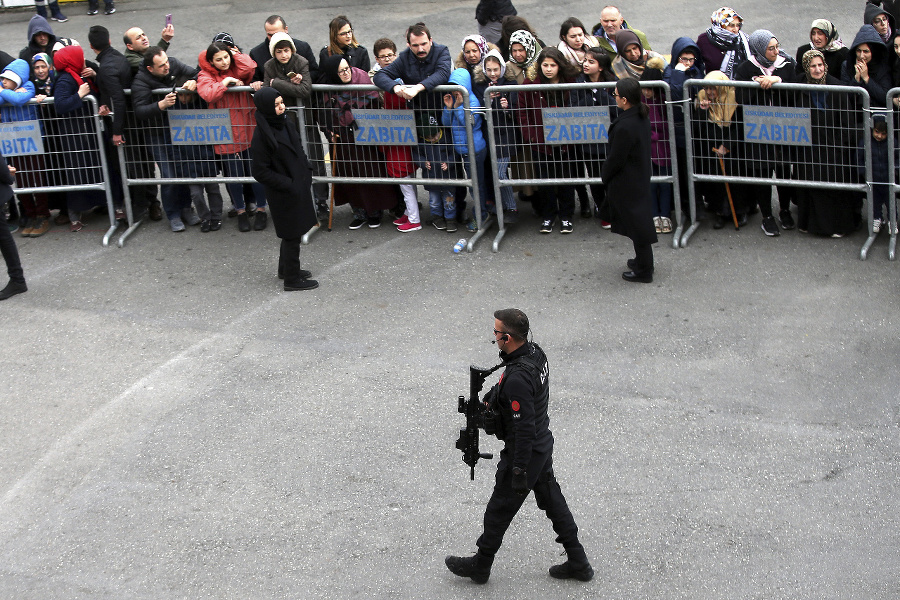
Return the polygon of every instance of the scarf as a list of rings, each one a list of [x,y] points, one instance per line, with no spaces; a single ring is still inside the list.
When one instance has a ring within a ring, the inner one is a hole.
[[[584,42],[581,50],[582,54],[580,58],[577,52],[570,47],[565,41],[561,41],[557,47],[569,63],[580,68],[583,63],[587,48],[596,47],[598,43],[595,37],[587,34],[584,37]]]
[[[505,76],[506,72],[506,65],[500,52],[496,49],[491,49],[487,54],[482,60],[482,71],[484,68],[484,59],[488,56],[494,57],[499,61],[500,65],[500,76],[497,81],[502,81]],[[486,74],[485,75],[486,81],[490,81]],[[496,84],[490,83],[491,86]]]
[[[842,41],[833,23],[825,19],[817,19],[812,22],[810,29],[818,29],[827,35],[827,41],[826,46],[820,51],[825,52],[833,52],[845,47],[845,45]]]
[[[515,42],[520,44],[526,49],[526,58],[524,62],[520,63],[511,58],[511,61],[524,70],[533,63],[537,56],[539,51],[537,41],[531,33],[525,30],[514,31],[510,38],[509,54],[512,58],[512,46]]]
[[[465,46],[467,42],[471,41],[477,45],[480,51],[480,59],[479,66],[483,66],[483,61],[489,50],[488,43],[484,37],[480,35],[467,35],[462,41],[462,49],[465,53]]]
[[[282,95],[272,87],[263,87],[253,94],[253,100],[257,110],[256,115],[257,123],[264,120],[273,130],[280,130],[284,129],[286,121],[286,114],[276,115],[275,104],[276,99]]]
[[[716,86],[717,92],[717,97],[715,101],[709,99],[708,120],[722,128],[730,126],[737,105],[735,97],[735,91],[734,87],[728,86]],[[720,71],[712,71],[705,76],[704,80],[715,81],[729,81],[728,77]],[[698,93],[697,97],[699,101],[703,101],[708,100],[705,88],[701,89]]]
[[[56,51],[53,58],[53,66],[58,73],[67,73],[72,76],[77,86],[80,86],[86,82],[81,78],[81,73],[85,67],[85,60],[83,50],[80,46],[70,45],[72,46],[66,46]],[[97,93],[97,88],[92,79],[88,81],[92,92]]]
[[[612,68],[614,73],[618,79],[631,78],[640,79],[644,71],[646,60],[652,55],[648,52],[645,52],[641,42],[637,35],[631,31],[622,29],[616,34],[617,44],[617,52],[618,56],[612,61]],[[625,58],[625,49],[632,44],[637,44],[640,49],[640,56],[637,62],[631,62]]]
[[[789,61],[790,57],[783,50],[779,49],[778,56],[774,62],[766,58],[766,50],[771,40],[777,38],[768,30],[761,29],[755,31],[749,36],[748,43],[751,54],[750,58],[755,64],[765,71],[771,70],[766,74],[769,74],[784,64],[785,60]]]
[[[802,67],[806,74],[806,83],[813,84],[824,85],[828,74],[828,67],[824,55],[820,50],[812,49],[802,55]],[[825,70],[821,78],[817,79],[813,79],[810,74],[809,66],[812,60],[817,57],[821,58],[824,65]]]

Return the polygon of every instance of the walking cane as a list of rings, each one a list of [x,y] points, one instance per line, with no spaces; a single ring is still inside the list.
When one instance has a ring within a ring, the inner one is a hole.
[[[739,230],[739,227],[729,183],[725,181],[725,186],[730,208],[731,214],[733,218],[734,225],[736,230]],[[713,151],[717,156],[723,176],[727,177],[724,164],[723,155],[718,153],[717,149],[713,147]],[[725,152],[728,152],[727,148]]]

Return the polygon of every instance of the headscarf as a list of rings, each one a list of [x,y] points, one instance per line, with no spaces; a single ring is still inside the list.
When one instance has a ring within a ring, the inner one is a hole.
[[[845,47],[845,45],[842,41],[833,23],[825,19],[817,19],[812,22],[810,29],[818,29],[827,35],[827,42],[825,46],[821,51],[824,52],[833,52]]]
[[[742,23],[743,19],[735,10],[729,7],[722,7],[711,13],[711,26],[706,30],[707,37],[714,46],[725,54],[719,69],[730,78],[733,78],[735,68],[749,57],[749,49],[747,45],[747,35],[741,31],[734,33],[724,28],[731,22],[737,20]],[[709,69],[715,65],[708,65]]]
[[[72,76],[75,81],[76,85],[80,87],[85,81],[82,79],[81,74],[85,67],[85,59],[83,50],[80,46],[70,45],[61,48],[55,52],[53,59],[53,65],[58,74],[67,73]],[[96,93],[97,89],[93,81],[89,81],[92,90]]]
[[[286,121],[286,113],[280,115],[276,114],[275,105],[275,100],[283,95],[275,89],[270,87],[262,87],[253,94],[253,100],[257,110],[256,115],[257,123],[264,121],[275,130],[280,130],[284,129]]]
[[[806,74],[806,83],[811,84],[825,84],[828,72],[828,67],[823,53],[816,49],[811,49],[803,54],[802,59],[802,67]],[[824,65],[825,71],[820,79],[813,79],[811,76],[809,67],[812,60],[817,57],[821,58]]]
[[[537,46],[537,41],[531,33],[525,30],[519,30],[514,32],[510,37],[509,50],[510,60],[520,67],[524,69],[531,65],[536,58],[538,53]],[[519,43],[526,49],[526,58],[524,62],[518,64],[512,57],[512,44]]]
[[[318,83],[330,85],[343,85],[344,83],[340,78],[338,72],[341,62],[347,58],[342,55],[333,55],[325,58],[320,64],[320,71]]]
[[[648,57],[638,36],[633,31],[622,29],[616,35],[617,52],[618,56],[612,61],[612,70],[618,79],[633,78],[640,79],[643,73],[645,66]],[[637,44],[640,49],[640,56],[637,62],[632,62],[625,58],[625,49],[632,44]]]
[[[462,49],[464,53],[466,43],[470,41],[474,42],[478,47],[480,51],[480,60],[479,65],[483,65],[483,60],[489,51],[488,42],[483,36],[475,34],[473,35],[467,35],[462,41]]]
[[[755,31],[749,36],[748,43],[751,53],[751,59],[762,68],[768,70],[780,67],[784,62],[778,58],[790,61],[790,57],[783,50],[779,49],[778,56],[774,62],[766,58],[766,50],[769,44],[772,39],[777,39],[775,35],[769,30],[761,29]]]
[[[240,51],[240,49],[235,42],[233,37],[230,33],[226,32],[219,32],[213,37],[212,43],[216,43],[219,42],[224,44],[230,48],[236,49]]]
[[[730,126],[734,114],[737,106],[734,87],[728,86],[715,86],[718,92],[716,100],[709,100],[708,119],[711,122],[723,128]],[[703,78],[707,81],[729,81],[728,77],[720,71],[712,71]],[[698,101],[703,101],[708,100],[705,89],[701,89],[698,93]]]
[[[499,80],[503,80],[506,72],[506,64],[499,50],[497,49],[491,49],[482,59],[482,69],[484,69],[485,59],[489,56],[496,58],[500,64],[500,75]],[[485,79],[489,80],[485,74]]]

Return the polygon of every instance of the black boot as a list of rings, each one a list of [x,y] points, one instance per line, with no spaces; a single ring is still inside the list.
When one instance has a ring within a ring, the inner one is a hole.
[[[475,583],[484,584],[488,581],[494,557],[485,555],[479,551],[473,557],[468,557],[446,556],[445,563],[451,572],[461,577],[470,577]]]
[[[583,548],[572,548],[566,550],[567,559],[564,563],[550,567],[549,575],[557,579],[568,579],[573,578],[585,582],[589,581],[593,578],[594,572],[587,558]]]
[[[11,280],[0,292],[0,300],[5,300],[13,296],[27,291],[27,287],[24,281],[19,282]]]

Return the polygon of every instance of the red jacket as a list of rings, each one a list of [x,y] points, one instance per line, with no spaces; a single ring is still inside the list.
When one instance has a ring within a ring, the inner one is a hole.
[[[220,71],[206,60],[206,52],[202,51],[198,59],[201,70],[197,78],[197,92],[213,108],[219,109],[224,108],[230,109],[233,140],[233,144],[215,145],[214,150],[216,154],[233,154],[244,151],[250,147],[253,134],[256,125],[255,116],[255,107],[249,92],[226,92],[227,88],[222,82],[226,77],[238,78],[245,86],[252,80],[257,63],[248,56],[238,52],[233,53],[231,67],[225,71]]]

